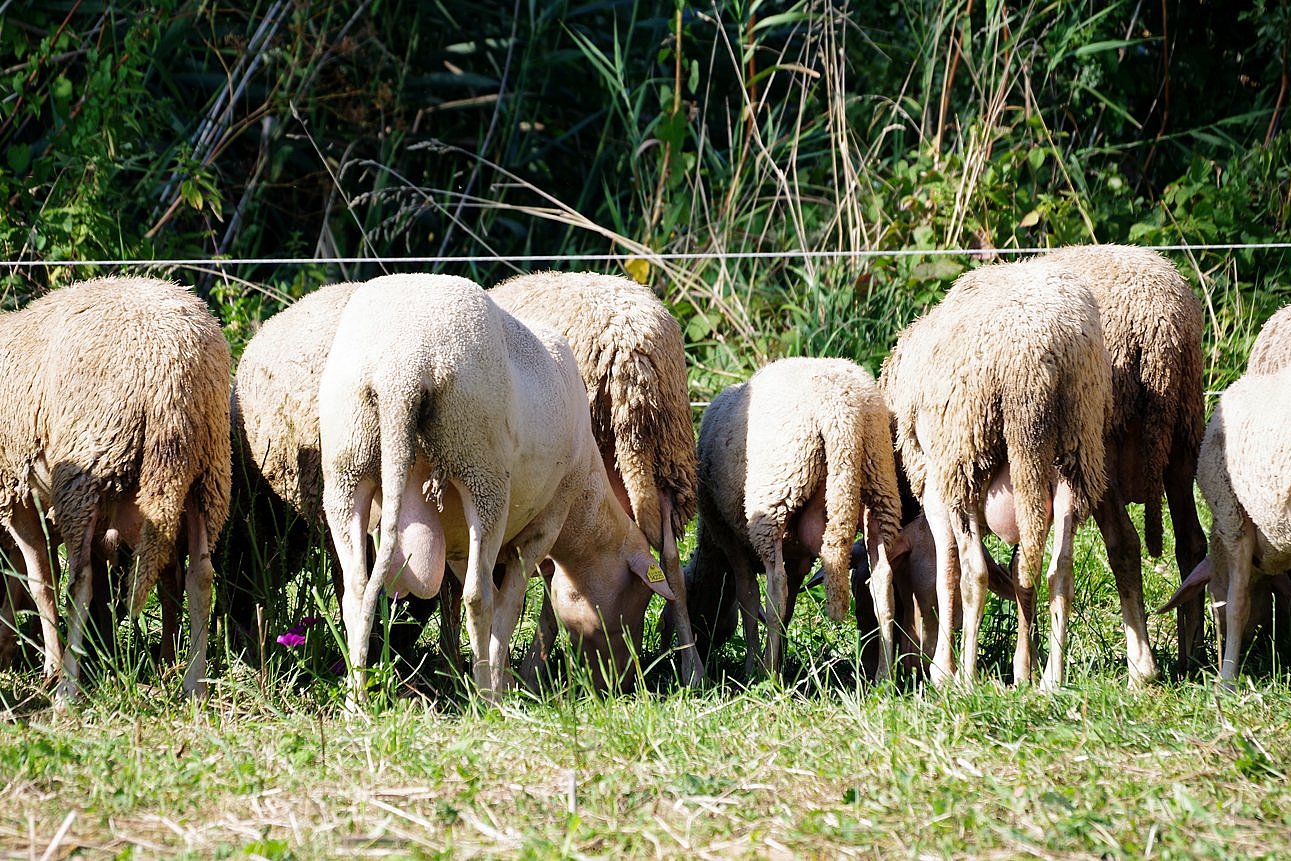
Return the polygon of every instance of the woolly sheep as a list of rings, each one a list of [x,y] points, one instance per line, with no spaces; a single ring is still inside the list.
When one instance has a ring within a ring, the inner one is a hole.
[[[323,522],[323,487],[319,445],[318,390],[320,377],[343,309],[359,285],[353,282],[322,286],[266,320],[246,346],[238,364],[231,402],[231,413],[236,436],[244,443],[250,466],[258,472],[278,496],[310,522]]]
[[[1291,304],[1274,313],[1264,324],[1252,347],[1248,360],[1247,371],[1254,374],[1271,373],[1291,363]]]
[[[864,527],[873,574],[871,584],[881,640],[880,677],[890,673],[893,659],[892,594],[888,554],[900,517],[889,415],[872,378],[862,368],[844,359],[791,358],[777,361],[760,370],[746,383],[727,387],[705,411],[699,437],[700,474],[698,542],[686,573],[700,648],[710,646],[728,572],[732,575],[741,608],[747,647],[746,674],[754,673],[759,641],[756,616],[756,570],[767,572],[767,643],[762,666],[772,672],[780,665],[784,624],[791,617],[794,598],[815,559],[820,557],[825,575],[828,614],[837,621],[847,614],[851,547],[859,527]]]
[[[939,629],[933,665],[933,683],[942,684],[953,678],[952,632],[956,581],[961,584],[963,607],[962,682],[970,685],[976,672],[977,642],[989,577],[980,539],[983,524],[1020,549],[1015,584],[1018,606],[1018,637],[1014,660],[1015,681],[1031,679],[1031,634],[1034,621],[1034,582],[1039,573],[1051,517],[1056,529],[1049,576],[1051,617],[1049,661],[1042,682],[1047,687],[1061,685],[1071,592],[1072,536],[1076,523],[1095,506],[1104,493],[1104,438],[1111,402],[1111,369],[1093,296],[1076,275],[1060,266],[1036,260],[981,267],[960,276],[940,304],[905,330],[884,365],[880,385],[895,418],[897,442],[914,494],[922,499],[937,550]]]
[[[696,507],[696,454],[682,334],[678,322],[650,290],[622,277],[592,273],[541,272],[513,277],[489,290],[492,299],[523,322],[550,326],[568,339],[586,387],[594,434],[616,495],[658,552],[676,600],[671,607],[689,683],[696,684],[703,678],[704,668],[694,647],[676,538],[684,533]],[[554,632],[540,631],[538,637],[549,643]]]
[[[1141,554],[1138,534],[1125,509],[1126,502],[1144,503],[1145,544],[1153,557],[1162,555],[1162,494],[1167,496],[1174,530],[1176,557],[1181,575],[1191,571],[1206,554],[1206,540],[1198,518],[1193,488],[1198,453],[1205,428],[1202,350],[1203,309],[1200,302],[1175,266],[1154,250],[1126,246],[1073,246],[1048,253],[1041,259],[1069,267],[1080,276],[1094,295],[1112,368],[1113,409],[1106,443],[1108,490],[1093,514],[1104,538],[1121,601],[1131,682],[1137,684],[1157,676],[1157,668],[1148,643],[1142,593]],[[1202,644],[1202,611],[1200,599],[1179,608],[1178,643],[1182,666]]]
[[[1240,665],[1241,647],[1251,609],[1252,572],[1271,579],[1276,590],[1285,591],[1284,572],[1291,568],[1291,366],[1285,366],[1270,374],[1247,373],[1224,392],[1208,424],[1199,459],[1197,482],[1213,514],[1209,556],[1194,570],[1164,610],[1209,584],[1222,648],[1220,676],[1226,683],[1235,679]]]
[[[233,460],[233,485],[230,524],[221,549],[227,572],[221,584],[221,605],[235,631],[253,644],[256,640],[254,606],[265,601],[260,589],[277,586],[272,575],[265,584],[252,576],[253,570],[295,570],[311,547],[330,546],[322,506],[323,487],[319,443],[317,398],[319,382],[341,312],[358,285],[353,282],[322,286],[265,320],[245,347],[238,363],[230,399]],[[331,566],[339,590],[338,565]],[[277,539],[266,543],[267,534]]]
[[[509,643],[522,606],[527,577],[545,556],[554,559],[553,600],[575,641],[599,666],[626,667],[652,591],[672,597],[644,536],[615,500],[594,440],[577,368],[565,339],[546,329],[529,330],[500,308],[473,282],[451,276],[385,276],[358,287],[341,316],[332,349],[322,374],[318,398],[325,511],[345,577],[343,609],[352,673],[352,697],[361,694],[369,633],[381,587],[429,598],[439,592],[446,559],[461,576],[476,684],[489,697],[506,688]],[[382,493],[379,548],[369,577],[363,550],[376,494]],[[495,601],[494,566],[499,560],[506,566]]]
[[[230,353],[219,326],[204,304],[187,290],[167,282],[140,278],[100,278],[54,291],[19,311],[0,316],[0,517],[21,549],[44,633],[46,675],[63,666],[58,698],[65,701],[79,692],[79,661],[92,594],[91,556],[97,546],[111,559],[119,542],[134,548],[134,572],[127,591],[130,613],[137,614],[164,567],[174,559],[178,534],[185,534],[189,562],[186,577],[190,622],[190,660],[184,680],[185,691],[203,693],[213,573],[209,552],[227,514],[230,477],[228,398]],[[57,634],[57,608],[41,511],[47,511],[67,549],[69,619],[67,649],[62,649]]]

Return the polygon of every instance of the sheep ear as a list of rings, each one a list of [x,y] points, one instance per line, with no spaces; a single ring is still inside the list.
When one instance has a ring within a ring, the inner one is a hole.
[[[1213,576],[1213,564],[1210,556],[1206,556],[1193,570],[1167,602],[1154,613],[1162,614],[1174,609],[1179,605],[1190,599],[1210,582]]]
[[[638,551],[629,558],[629,567],[650,589],[668,600],[675,600],[675,594],[669,585],[665,574],[662,568],[650,554]]]

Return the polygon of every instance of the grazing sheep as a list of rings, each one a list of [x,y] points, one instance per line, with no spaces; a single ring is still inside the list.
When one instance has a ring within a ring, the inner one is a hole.
[[[847,614],[851,547],[858,529],[863,526],[872,570],[871,585],[881,639],[880,677],[890,674],[893,659],[892,598],[888,552],[898,528],[900,513],[888,413],[871,376],[848,360],[795,358],[770,363],[745,383],[725,388],[705,411],[699,437],[700,470],[698,543],[686,571],[698,644],[705,650],[711,645],[723,604],[730,605],[722,596],[729,572],[741,607],[747,651],[746,675],[754,673],[758,654],[756,571],[767,572],[767,643],[762,666],[769,672],[779,668],[784,628],[804,578],[818,556],[825,574],[828,614],[837,621]]]
[[[352,282],[322,286],[268,319],[247,344],[238,365],[231,401],[231,412],[235,433],[244,444],[250,467],[257,471],[282,500],[288,503],[309,522],[323,522],[323,488],[319,441],[318,398],[319,381],[341,313],[359,285]]]
[[[235,632],[251,645],[257,641],[255,606],[266,602],[264,587],[279,588],[279,572],[300,571],[302,561],[313,548],[323,547],[333,557],[332,573],[337,596],[343,594],[343,585],[323,512],[323,492],[317,402],[319,382],[342,310],[358,286],[357,282],[322,286],[266,320],[245,348],[237,368],[231,400],[234,476],[230,524],[222,544],[227,572],[222,579],[221,605]],[[451,666],[460,671],[456,623],[441,628],[441,646]],[[392,628],[391,648],[399,651],[419,634],[420,625]],[[405,600],[409,615],[424,623],[431,605],[412,598]],[[256,570],[275,572],[259,583],[251,575]],[[409,642],[395,644],[396,635]]]
[[[1236,678],[1240,664],[1241,648],[1251,611],[1252,572],[1271,579],[1275,591],[1286,592],[1284,573],[1291,567],[1291,365],[1267,374],[1246,374],[1224,392],[1208,424],[1199,459],[1197,482],[1213,514],[1209,556],[1198,565],[1162,611],[1200,592],[1202,586],[1209,584],[1222,650],[1220,677],[1227,683]]]
[[[221,585],[222,608],[237,631],[253,643],[256,639],[254,606],[266,603],[252,574],[256,569],[295,569],[310,549],[328,541],[322,506],[323,488],[319,442],[317,397],[319,381],[341,313],[358,284],[343,283],[320,287],[264,321],[243,352],[238,364],[230,399],[233,459],[233,495],[229,528],[222,549],[227,569]],[[332,567],[339,587],[339,573]]]
[[[133,547],[133,575],[127,590],[130,613],[137,614],[163,569],[174,559],[178,535],[185,535],[188,560],[186,579],[190,619],[190,661],[184,680],[185,691],[203,692],[213,572],[209,553],[227,514],[230,477],[228,398],[230,355],[219,326],[204,304],[186,289],[161,281],[139,278],[102,278],[59,289],[0,319],[0,517],[21,550],[44,632],[46,674],[52,676],[61,661],[63,676],[57,696],[66,701],[79,691],[79,661],[93,589],[91,558],[97,545],[111,559],[119,543]],[[66,547],[70,616],[66,650],[59,645],[53,577],[41,514],[48,513]]]
[[[358,287],[343,312],[320,382],[318,401],[325,511],[345,577],[343,612],[352,669],[352,697],[361,695],[369,634],[381,588],[430,598],[439,592],[446,560],[461,576],[477,686],[489,697],[506,688],[509,642],[521,609],[527,578],[545,556],[554,560],[553,606],[597,671],[609,667],[620,673],[629,665],[629,648],[638,644],[646,605],[653,591],[673,597],[644,537],[616,501],[596,446],[575,362],[564,339],[546,329],[529,330],[500,308],[474,283],[454,276],[381,277]],[[363,549],[379,492],[381,542],[369,576]],[[498,561],[506,567],[495,598],[494,567]]]
[[[1072,596],[1071,547],[1075,524],[1099,502],[1104,490],[1104,436],[1111,404],[1111,369],[1093,296],[1076,275],[1060,266],[1036,260],[988,266],[962,274],[940,304],[905,330],[885,363],[880,384],[895,418],[897,443],[915,495],[921,498],[937,550],[939,629],[933,665],[933,682],[943,684],[955,675],[952,640],[957,580],[963,599],[962,682],[970,685],[976,672],[977,644],[989,574],[980,542],[983,524],[1009,543],[1020,544],[1015,586],[1018,604],[1018,637],[1014,660],[1015,681],[1031,679],[1030,639],[1034,621],[1034,580],[1038,577],[1051,518],[1057,529],[1049,574],[1051,616],[1049,661],[1042,681],[1047,688],[1062,684],[1068,615]]]
[[[1272,314],[1264,324],[1252,347],[1248,360],[1247,372],[1256,374],[1271,373],[1291,363],[1291,304]]]
[[[592,273],[543,272],[513,277],[489,290],[494,301],[523,322],[550,326],[568,339],[587,390],[593,431],[615,493],[658,553],[676,599],[670,607],[690,684],[701,682],[705,670],[694,646],[676,540],[695,513],[696,465],[694,430],[689,402],[684,343],[678,322],[650,290],[622,277]],[[544,651],[555,632],[539,630],[538,651]]]
[[[1125,510],[1125,503],[1143,503],[1146,546],[1153,557],[1162,555],[1162,494],[1167,496],[1174,530],[1176,555],[1181,575],[1191,571],[1206,554],[1206,539],[1197,516],[1193,484],[1204,427],[1202,344],[1203,306],[1174,265],[1154,250],[1126,246],[1106,245],[1062,248],[1040,258],[1070,268],[1080,276],[1094,295],[1112,368],[1113,409],[1106,444],[1107,493],[1092,512],[1104,539],[1121,602],[1131,683],[1138,684],[1156,677],[1157,668],[1148,643],[1142,592],[1141,553],[1138,533]],[[1180,663],[1185,667],[1202,643],[1202,607],[1199,599],[1181,607],[1178,626]]]

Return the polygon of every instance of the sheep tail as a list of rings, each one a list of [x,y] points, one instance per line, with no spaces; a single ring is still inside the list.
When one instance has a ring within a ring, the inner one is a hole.
[[[831,619],[842,622],[847,618],[850,610],[850,571],[851,551],[860,517],[860,492],[862,473],[860,460],[863,445],[858,445],[863,439],[859,415],[854,413],[837,416],[837,421],[821,424],[826,466],[825,485],[826,519],[820,554],[826,589],[826,610]]]
[[[378,392],[378,403],[380,439],[380,465],[382,496],[380,532],[380,543],[372,571],[371,580],[384,584],[389,580],[391,561],[395,558],[401,536],[399,527],[402,513],[403,491],[409,479],[415,456],[414,446],[418,429],[418,417],[423,391],[419,382],[413,390],[398,392]]]

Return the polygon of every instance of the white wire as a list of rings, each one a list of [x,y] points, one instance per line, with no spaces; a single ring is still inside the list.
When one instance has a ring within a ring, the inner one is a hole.
[[[348,265],[367,263],[428,265],[452,263],[617,262],[632,259],[667,261],[678,260],[754,260],[788,258],[839,259],[864,259],[878,257],[914,257],[962,255],[975,256],[1041,254],[1055,248],[1022,248],[901,249],[881,250],[875,249],[842,251],[789,249],[777,251],[729,252],[690,252],[524,255],[461,255],[385,257],[304,257],[52,260],[20,260],[0,261],[0,268],[49,268],[73,266],[137,266],[160,267],[329,264]],[[1158,251],[1291,250],[1291,242],[1266,243],[1216,243],[1137,246]]]

